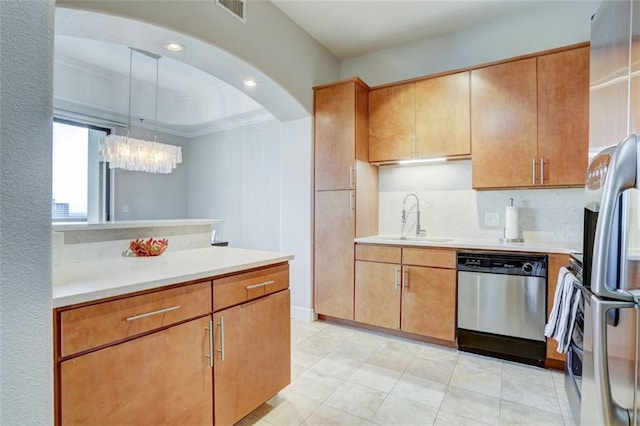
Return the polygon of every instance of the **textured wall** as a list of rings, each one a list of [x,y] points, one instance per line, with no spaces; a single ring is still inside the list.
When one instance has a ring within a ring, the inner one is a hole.
[[[53,22],[54,1],[50,0],[1,0],[0,5],[0,372],[0,425],[47,425],[53,423],[52,385],[52,367],[51,236],[51,157]]]

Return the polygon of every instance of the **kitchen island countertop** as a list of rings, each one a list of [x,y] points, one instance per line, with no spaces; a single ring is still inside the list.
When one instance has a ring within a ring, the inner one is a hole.
[[[294,254],[223,247],[208,247],[206,248],[168,252],[156,257],[124,257],[66,264],[53,269],[53,307],[57,308],[97,300],[189,281],[197,280],[288,261],[294,258]]]
[[[580,246],[576,243],[552,243],[532,241],[527,241],[520,243],[503,243],[497,239],[440,238],[442,237],[421,237],[419,238],[411,237],[404,239],[394,236],[377,235],[368,237],[362,237],[354,239],[355,243],[376,244],[427,247],[435,247],[454,248],[474,250],[487,250],[508,251],[529,252],[552,253],[559,253],[568,254],[581,252]]]

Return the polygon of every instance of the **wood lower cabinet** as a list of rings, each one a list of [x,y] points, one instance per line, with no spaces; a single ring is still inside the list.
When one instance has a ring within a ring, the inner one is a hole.
[[[211,317],[207,316],[126,342],[60,362],[60,423],[66,425],[87,425],[168,424],[211,425],[213,420],[213,398],[212,373],[208,358],[209,352],[209,336],[208,329]]]
[[[314,231],[314,307],[316,312],[333,317],[353,320],[354,284],[354,267],[353,258],[354,254],[355,210],[355,196],[354,191],[316,191],[315,206],[316,213]]]
[[[452,342],[456,339],[456,270],[414,266],[403,266],[403,282],[401,320],[401,329],[407,332],[431,337]]]
[[[400,284],[401,276],[399,264],[393,264],[363,261],[355,261],[355,321],[392,329],[400,329],[400,313],[401,291]]]
[[[363,323],[420,335],[431,338],[451,342],[455,342],[456,306],[456,287],[455,250],[443,249],[426,249],[406,248],[357,244],[356,248],[355,293],[355,320]]]
[[[233,425],[290,383],[290,317],[289,313],[290,299],[289,289],[250,302],[220,311],[214,314],[215,340],[214,350],[216,354],[214,365],[215,412],[215,425],[220,426]]]
[[[548,272],[547,295],[547,318],[548,320],[554,301],[554,297],[556,289],[558,283],[557,280],[560,268],[569,264],[569,256],[565,254],[554,254],[552,253],[548,255]],[[553,339],[547,338],[546,366],[551,367],[562,368],[566,360],[566,355],[557,352],[558,343]]]

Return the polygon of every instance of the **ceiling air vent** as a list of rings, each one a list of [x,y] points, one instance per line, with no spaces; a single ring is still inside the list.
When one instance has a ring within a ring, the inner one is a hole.
[[[245,23],[245,16],[246,0],[216,0],[216,4],[235,17],[244,23]]]

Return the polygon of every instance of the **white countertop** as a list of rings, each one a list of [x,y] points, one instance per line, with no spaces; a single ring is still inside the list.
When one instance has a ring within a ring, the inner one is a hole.
[[[72,231],[93,230],[131,229],[132,228],[148,228],[178,226],[211,225],[223,223],[223,219],[171,219],[169,220],[145,220],[123,221],[116,221],[96,223],[78,222],[56,222],[52,223],[52,230],[55,232]]]
[[[514,251],[525,252],[560,253],[568,254],[582,252],[577,244],[559,243],[532,242],[514,243],[503,243],[496,239],[479,239],[427,237],[401,239],[395,236],[376,235],[378,236],[355,238],[356,243],[395,245],[426,247],[438,247],[486,250]]]
[[[169,252],[156,257],[122,257],[89,262],[70,263],[53,269],[53,304],[54,308],[101,299],[193,280],[201,279],[287,261],[294,258],[293,254],[222,247],[207,247],[207,248]]]

